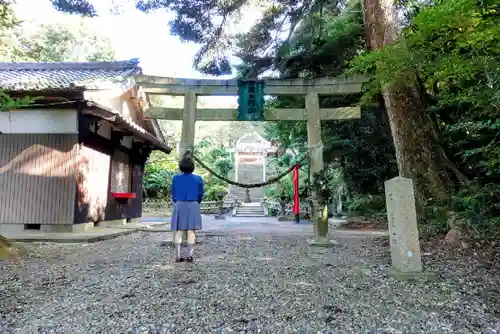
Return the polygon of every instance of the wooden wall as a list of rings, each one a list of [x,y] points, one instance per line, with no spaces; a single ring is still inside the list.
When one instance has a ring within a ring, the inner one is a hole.
[[[75,173],[77,163],[78,135],[74,134],[0,134],[0,223],[31,224],[69,224],[73,222],[74,212],[74,200],[76,192]]]

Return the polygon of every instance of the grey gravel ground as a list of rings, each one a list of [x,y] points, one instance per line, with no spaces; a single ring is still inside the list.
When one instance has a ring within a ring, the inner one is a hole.
[[[249,234],[237,233],[200,237],[201,244],[196,249],[197,262],[193,264],[174,264],[171,260],[172,248],[160,246],[166,235],[162,233],[140,233],[87,245],[30,244],[31,256],[20,263],[1,264],[0,311],[0,333],[141,333],[227,333],[231,332],[308,333],[495,333],[495,329],[500,331],[500,300],[498,271],[471,258],[434,259],[430,256],[424,256],[426,267],[440,274],[435,282],[397,282],[387,276],[390,260],[388,251],[377,240],[367,237],[339,237],[340,246],[334,249],[309,248],[306,237],[297,233],[281,236],[253,232]]]

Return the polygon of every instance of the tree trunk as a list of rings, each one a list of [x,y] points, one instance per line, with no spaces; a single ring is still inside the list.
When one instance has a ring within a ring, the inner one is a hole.
[[[396,78],[381,88],[392,134],[397,162],[400,176],[410,178],[414,181],[417,204],[417,210],[421,218],[422,209],[426,201],[430,199],[446,200],[452,183],[449,178],[447,171],[451,168],[442,147],[439,142],[437,130],[426,110],[423,102],[421,88],[417,84],[416,77]],[[395,9],[393,5],[394,0],[364,0],[365,30],[366,39],[370,49],[377,50],[395,41],[397,34],[397,26]]]

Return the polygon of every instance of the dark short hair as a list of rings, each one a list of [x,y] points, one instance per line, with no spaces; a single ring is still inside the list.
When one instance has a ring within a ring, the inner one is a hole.
[[[185,157],[181,159],[179,163],[179,169],[182,173],[186,173],[190,174],[194,172],[195,168],[193,160],[191,157]]]

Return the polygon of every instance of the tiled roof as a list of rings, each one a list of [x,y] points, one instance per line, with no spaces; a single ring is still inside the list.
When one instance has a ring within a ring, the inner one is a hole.
[[[58,90],[82,88],[93,89],[97,89],[101,88],[105,85],[119,82],[127,78],[141,73],[141,69],[138,64],[139,63],[137,59],[122,61],[98,62],[65,62],[43,63],[0,63],[0,89],[11,91],[29,91]]]

